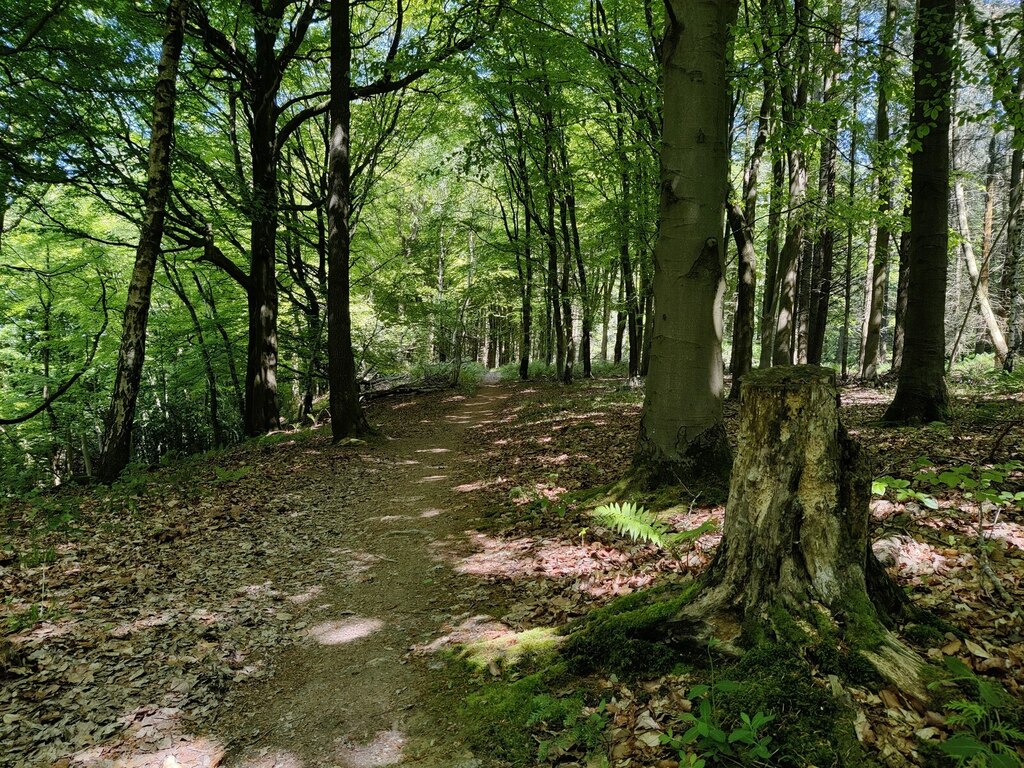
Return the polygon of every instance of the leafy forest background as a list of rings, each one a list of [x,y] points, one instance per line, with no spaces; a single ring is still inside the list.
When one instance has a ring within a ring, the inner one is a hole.
[[[149,252],[154,273],[137,407],[127,416],[132,460],[149,463],[326,417],[328,380],[345,381],[351,432],[361,430],[356,394],[408,382],[480,377],[484,368],[501,368],[506,377],[552,374],[566,382],[613,369],[636,380],[648,373],[655,310],[653,252],[658,233],[665,7],[650,0],[326,3],[321,0],[173,1],[158,9],[125,0],[0,0],[0,484],[16,492],[94,474],[114,413],[119,351],[132,323],[132,269],[153,232],[154,192],[166,180],[161,230]],[[762,0],[741,5],[731,44],[727,285],[722,335],[734,380],[752,366],[797,362],[823,363],[867,382],[888,381],[901,365],[908,268],[910,159],[929,130],[912,122],[914,6],[897,0]],[[1022,160],[1024,156],[1024,18],[1019,1],[976,1],[960,5],[953,56],[950,240],[944,320],[947,367],[1019,389],[1013,361],[1021,342]]]

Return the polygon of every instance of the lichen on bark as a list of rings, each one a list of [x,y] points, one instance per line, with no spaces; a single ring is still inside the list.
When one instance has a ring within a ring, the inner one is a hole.
[[[778,367],[751,372],[743,382],[737,455],[733,467],[722,542],[713,563],[702,579],[700,592],[670,620],[670,632],[701,643],[712,636],[734,650],[766,640],[796,643],[802,633],[809,647],[826,639],[867,660],[882,677],[924,697],[921,675],[923,661],[905,647],[886,626],[890,614],[903,608],[890,580],[874,559],[868,540],[869,473],[862,452],[840,424],[838,394],[833,371],[813,366]]]

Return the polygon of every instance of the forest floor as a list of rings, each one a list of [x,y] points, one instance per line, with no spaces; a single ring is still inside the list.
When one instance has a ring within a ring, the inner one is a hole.
[[[628,467],[642,396],[615,378],[565,388],[549,382],[484,385],[473,396],[455,392],[383,400],[370,413],[382,436],[335,447],[324,429],[279,434],[222,452],[170,462],[154,472],[134,472],[108,490],[70,490],[4,503],[0,548],[0,766],[343,768],[400,765],[453,768],[501,764],[486,744],[467,743],[462,700],[484,681],[514,674],[514,661],[535,629],[559,626],[622,594],[664,580],[686,580],[706,566],[719,538],[712,531],[675,555],[598,530],[570,492],[613,482]],[[877,424],[889,392],[849,388],[844,393],[844,421],[876,456],[879,498],[873,503],[875,549],[919,605],[931,609],[953,627],[944,637],[918,637],[917,650],[937,662],[952,657],[1021,700],[1024,682],[1024,516],[1012,495],[1024,490],[1024,397],[979,395],[959,402],[953,423],[893,431]],[[588,681],[596,696],[585,711],[602,725],[602,762],[580,744],[558,739],[559,723],[532,723],[547,765],[678,766],[661,737],[693,703],[684,677],[624,682],[610,675]],[[894,690],[847,689],[858,711],[857,736],[887,766],[920,764],[920,743],[946,739],[953,729],[943,712],[926,711]],[[723,517],[724,507],[698,498],[667,521],[681,531]]]

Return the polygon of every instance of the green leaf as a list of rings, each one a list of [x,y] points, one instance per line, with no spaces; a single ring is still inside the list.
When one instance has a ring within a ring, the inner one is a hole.
[[[968,760],[977,756],[982,755],[988,752],[986,745],[980,741],[973,735],[961,733],[956,733],[944,742],[940,742],[938,746],[945,753],[950,756],[963,760]]]

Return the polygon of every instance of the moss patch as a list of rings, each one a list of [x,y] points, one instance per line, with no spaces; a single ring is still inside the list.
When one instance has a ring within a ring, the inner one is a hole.
[[[680,662],[678,651],[672,648],[667,641],[665,625],[693,595],[698,587],[692,583],[681,590],[677,587],[652,588],[626,596],[601,609],[595,611],[568,628],[569,635],[562,649],[569,671],[576,674],[585,674],[595,670],[604,670],[630,676],[656,676],[669,671]]]
[[[719,677],[739,682],[738,690],[720,694],[716,705],[726,712],[745,712],[752,715],[758,712],[776,715],[772,724],[773,746],[777,751],[771,765],[801,767],[813,765],[819,768],[874,765],[864,753],[856,738],[853,725],[854,713],[825,688],[815,683],[810,665],[786,644],[764,643],[748,651],[739,662],[720,671]]]
[[[559,693],[559,685],[566,682],[564,666],[558,665],[513,682],[494,681],[486,684],[483,689],[467,698],[461,711],[467,743],[479,754],[485,754],[515,768],[535,766],[546,759],[555,751],[583,748],[588,752],[594,751],[602,745],[606,723],[602,716],[586,712],[583,695],[576,688],[570,693]]]

